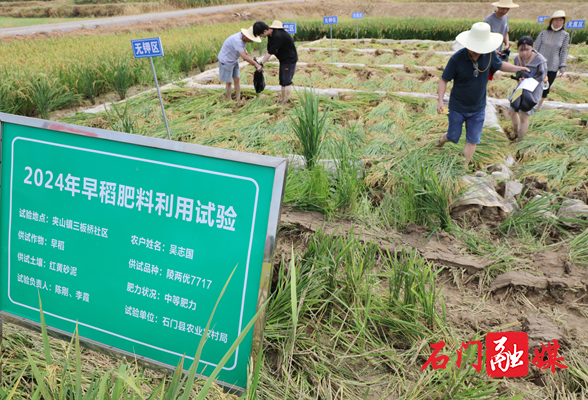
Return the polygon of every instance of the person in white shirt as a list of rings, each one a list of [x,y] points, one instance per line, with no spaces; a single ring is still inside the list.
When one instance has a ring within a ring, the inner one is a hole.
[[[239,57],[241,57],[259,71],[262,69],[262,66],[250,57],[247,52],[246,47],[247,43],[252,42],[260,43],[261,39],[253,34],[253,26],[248,29],[241,29],[241,32],[235,34],[226,39],[218,55],[219,65],[219,80],[226,83],[226,94],[228,99],[231,100],[231,82],[235,83],[235,97],[237,102],[240,102],[240,78]]]

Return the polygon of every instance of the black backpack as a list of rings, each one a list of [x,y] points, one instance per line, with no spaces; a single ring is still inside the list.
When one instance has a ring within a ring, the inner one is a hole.
[[[533,109],[537,104],[533,99],[533,92],[526,89],[520,88],[520,84],[512,94],[509,99],[511,107],[517,112],[520,111],[527,112]]]

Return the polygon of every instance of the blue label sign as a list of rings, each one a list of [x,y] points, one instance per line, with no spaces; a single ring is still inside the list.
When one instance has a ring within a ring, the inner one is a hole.
[[[540,16],[539,15],[538,20],[537,22],[539,23],[543,23],[545,19],[549,18],[551,16]]]
[[[155,38],[139,39],[135,40],[131,40],[131,43],[135,59],[136,58],[140,58],[153,57],[164,56],[163,48],[162,47],[160,37]]]
[[[572,20],[568,22],[567,21],[565,29],[584,29],[586,20]]]
[[[323,25],[339,24],[338,23],[338,17],[336,16],[330,16],[328,17],[323,17]]]
[[[296,34],[297,32],[297,24],[295,23],[283,23],[283,27],[285,28],[285,32],[289,33],[290,34]]]
[[[364,17],[364,13],[362,12],[355,12],[353,13],[352,14],[352,19],[363,19]]]

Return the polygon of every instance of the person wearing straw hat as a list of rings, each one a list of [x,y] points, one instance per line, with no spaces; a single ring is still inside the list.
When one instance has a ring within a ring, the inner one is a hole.
[[[261,21],[257,21],[253,26],[253,32],[258,36],[268,38],[267,51],[261,61],[263,65],[273,54],[279,61],[279,81],[281,88],[282,97],[281,102],[284,106],[287,104],[295,71],[298,58],[296,47],[293,38],[285,30],[281,21],[276,20],[269,26]]]
[[[521,71],[529,72],[529,68],[516,66],[500,60],[495,50],[503,39],[502,35],[492,32],[489,24],[482,22],[473,24],[471,30],[458,34],[456,41],[464,46],[453,55],[445,68],[439,83],[437,112],[440,114],[444,113],[444,98],[447,88],[447,83],[453,80],[453,88],[450,95],[448,119],[449,123],[448,131],[438,139],[437,146],[441,147],[448,142],[458,143],[461,136],[464,122],[466,126],[466,143],[462,153],[465,159],[466,166],[470,162],[477,146],[480,142],[485,118],[487,87],[490,71],[516,72]]]
[[[569,35],[564,29],[564,25],[570,18],[566,16],[565,11],[559,10],[554,12],[552,16],[544,20],[544,24],[548,25],[546,29],[540,32],[535,42],[535,48],[537,52],[544,56],[547,61],[547,77],[549,86],[544,91],[537,109],[540,109],[552,86],[559,71],[559,76],[563,76],[565,72],[569,41]]]
[[[510,50],[509,33],[509,18],[507,14],[511,8],[518,8],[520,5],[514,4],[512,0],[500,0],[497,2],[491,4],[498,8],[483,21],[491,25],[491,32],[500,34],[503,36],[503,40],[497,50],[503,61],[508,61],[508,52],[505,58],[502,57],[503,45],[505,50]]]
[[[246,47],[247,43],[252,42],[260,43],[261,39],[257,37],[253,34],[253,27],[250,27],[228,37],[223,44],[218,56],[219,64],[219,80],[226,83],[226,94],[228,99],[231,100],[231,80],[235,85],[235,97],[237,102],[240,102],[240,76],[239,57],[241,57],[250,64],[254,66],[257,70],[261,70],[262,66],[250,57],[247,52]]]

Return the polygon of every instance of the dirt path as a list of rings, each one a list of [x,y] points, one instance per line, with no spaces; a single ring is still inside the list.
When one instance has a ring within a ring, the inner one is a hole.
[[[152,21],[182,18],[198,15],[218,13],[220,12],[231,11],[238,8],[248,8],[286,3],[306,2],[306,0],[286,0],[281,1],[277,1],[216,6],[185,10],[144,14],[140,15],[125,16],[59,23],[0,29],[0,37],[19,35],[27,35],[59,31],[64,32],[81,29],[93,29],[101,27],[107,27],[128,25],[140,23],[148,23]]]

